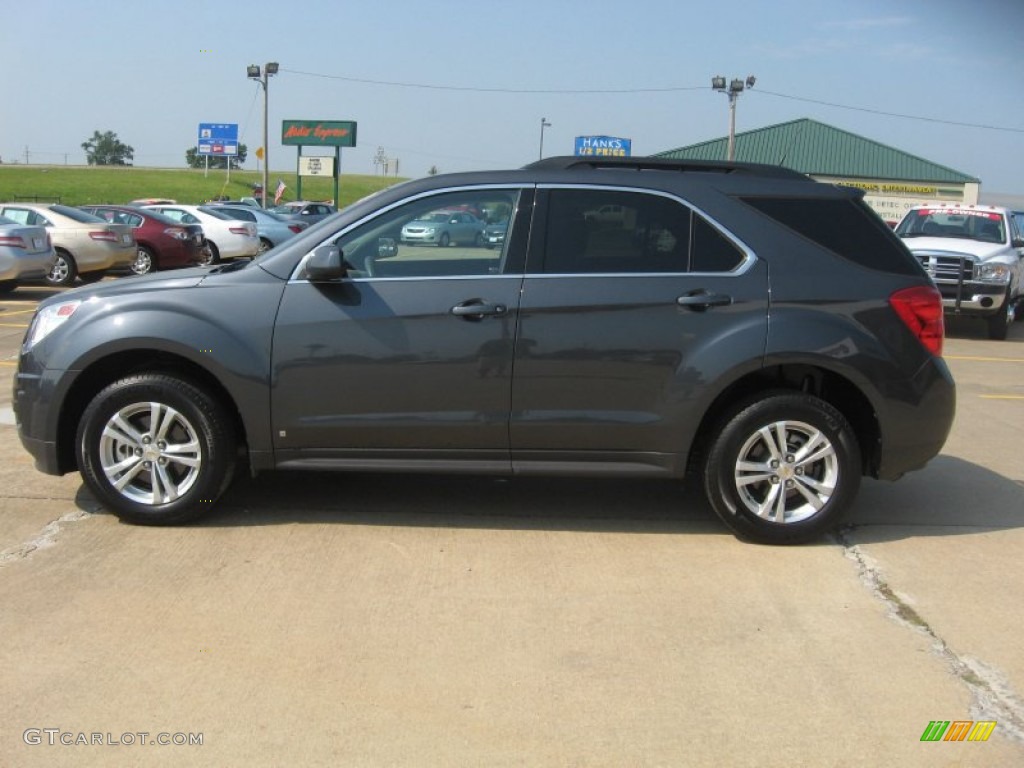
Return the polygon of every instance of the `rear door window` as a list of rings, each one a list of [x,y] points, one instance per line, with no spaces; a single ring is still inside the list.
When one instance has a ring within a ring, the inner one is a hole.
[[[541,271],[548,274],[631,274],[707,272],[726,273],[736,270],[745,260],[745,253],[704,217],[678,200],[660,195],[619,190],[581,189],[554,189],[549,192],[544,253]]]

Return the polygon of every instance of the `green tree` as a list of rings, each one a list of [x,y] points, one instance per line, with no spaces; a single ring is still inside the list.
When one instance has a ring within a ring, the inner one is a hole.
[[[191,168],[206,168],[206,158],[209,157],[209,168],[214,169],[222,169],[226,168],[227,160],[229,156],[223,155],[200,155],[198,152],[198,146],[193,146],[187,150],[185,154],[186,164]],[[247,146],[244,144],[238,144],[238,154],[235,156],[230,156],[231,165],[231,169],[238,169],[246,161],[247,155]]]
[[[109,130],[102,133],[97,130],[90,139],[82,143],[82,147],[86,152],[88,165],[117,166],[132,165],[134,154],[134,148],[120,141],[115,132]]]

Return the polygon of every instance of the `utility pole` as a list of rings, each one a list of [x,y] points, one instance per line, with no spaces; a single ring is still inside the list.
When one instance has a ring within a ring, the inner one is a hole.
[[[725,77],[719,75],[712,78],[712,88],[716,91],[727,94],[729,101],[729,126],[727,160],[732,163],[735,159],[735,121],[736,103],[739,95],[743,92],[744,88],[753,88],[756,81],[755,75],[749,75],[745,82],[737,78],[732,79],[727,88]]]
[[[247,76],[258,81],[261,85],[263,90],[263,152],[264,150],[261,200],[262,206],[266,209],[269,182],[268,175],[269,164],[268,113],[268,83],[269,77],[278,73],[279,67],[278,62],[267,62],[261,71],[259,65],[248,65],[247,70]]]

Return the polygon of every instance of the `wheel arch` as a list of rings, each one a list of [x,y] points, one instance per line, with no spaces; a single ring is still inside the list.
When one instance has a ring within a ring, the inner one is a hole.
[[[77,377],[64,398],[57,425],[56,442],[57,457],[61,473],[78,469],[75,446],[75,439],[79,420],[87,405],[104,387],[125,376],[146,372],[162,373],[184,379],[205,389],[221,402],[231,419],[237,443],[243,453],[248,445],[247,432],[244,421],[231,394],[214,374],[194,361],[170,352],[154,350],[130,350],[117,352],[93,361]]]
[[[852,427],[860,447],[862,462],[862,474],[876,476],[880,460],[880,425],[874,408],[869,399],[855,383],[837,371],[810,362],[776,365],[746,374],[735,381],[719,394],[706,411],[696,431],[687,462],[687,468],[692,471],[699,468],[717,429],[725,416],[740,403],[755,400],[760,393],[787,391],[800,392],[813,395],[828,403],[842,413]]]

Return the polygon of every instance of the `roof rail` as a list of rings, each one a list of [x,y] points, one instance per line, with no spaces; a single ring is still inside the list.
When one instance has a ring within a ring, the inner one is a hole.
[[[606,169],[639,170],[657,170],[687,172],[735,174],[770,178],[807,180],[807,175],[785,167],[750,163],[701,160],[682,160],[654,157],[606,157],[584,156],[555,156],[536,161],[524,166],[524,169],[535,170]]]

